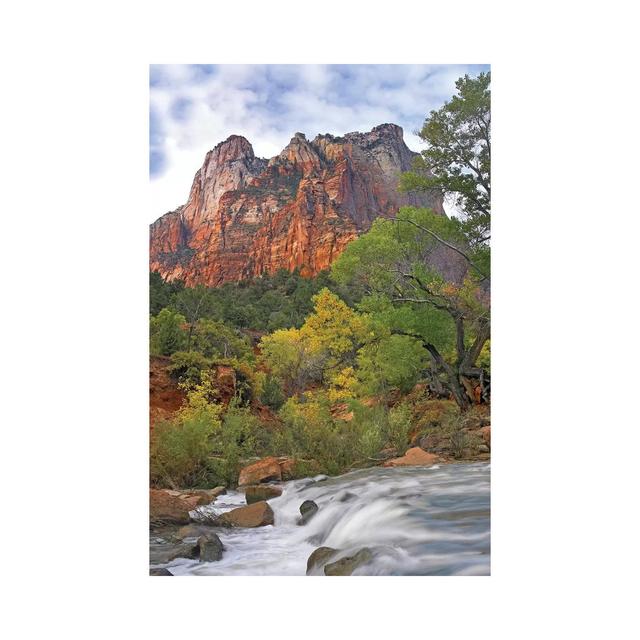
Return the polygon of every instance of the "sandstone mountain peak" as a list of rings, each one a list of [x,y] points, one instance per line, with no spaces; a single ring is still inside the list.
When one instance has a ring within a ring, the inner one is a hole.
[[[387,134],[402,138],[403,136],[403,130],[400,126],[393,123],[385,123],[378,125],[372,129],[372,133],[377,132],[383,134]]]
[[[386,122],[365,133],[353,132],[338,136],[322,134],[309,141],[304,133],[296,132],[280,154],[268,160],[257,158],[249,141],[242,136],[232,135],[208,152],[203,165],[196,174],[186,205],[166,214],[151,225],[151,269],[170,279],[180,279],[191,285],[200,283],[212,286],[278,270],[299,268],[302,274],[311,276],[328,267],[350,241],[368,229],[376,217],[394,215],[400,206],[407,204],[430,207],[443,214],[440,194],[400,194],[397,189],[399,174],[410,169],[415,154],[404,144],[402,127]]]
[[[232,135],[222,142],[218,143],[210,153],[213,157],[217,158],[219,162],[230,161],[237,159],[253,159],[255,156],[253,148],[251,144],[245,137],[238,135]]]

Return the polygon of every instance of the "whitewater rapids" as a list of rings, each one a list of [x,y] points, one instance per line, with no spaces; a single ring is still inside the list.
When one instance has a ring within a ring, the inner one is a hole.
[[[308,556],[317,548],[323,546],[339,549],[341,553],[330,561],[355,554],[361,548],[368,547],[374,555],[370,563],[355,570],[353,575],[490,575],[490,466],[487,462],[390,469],[380,468],[361,470],[336,477],[319,476],[284,483],[282,496],[268,500],[275,517],[275,525],[251,529],[215,529],[225,548],[221,561],[206,563],[181,558],[155,567],[166,567],[173,575],[305,575]],[[245,505],[244,494],[236,491],[220,496],[204,510],[217,514]],[[299,507],[304,500],[314,500],[320,509],[306,525],[298,527]]]

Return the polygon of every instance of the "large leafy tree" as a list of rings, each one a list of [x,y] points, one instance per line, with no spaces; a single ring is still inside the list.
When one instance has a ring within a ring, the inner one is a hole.
[[[150,324],[150,351],[152,355],[157,355],[168,356],[184,348],[187,339],[186,334],[183,328],[186,322],[185,317],[178,313],[170,309],[163,309],[155,316],[151,317]]]
[[[369,232],[350,244],[333,266],[333,275],[338,282],[357,282],[369,293],[359,306],[375,320],[387,326],[392,333],[418,339],[430,356],[431,384],[437,394],[451,394],[461,409],[467,409],[480,393],[487,392],[488,375],[477,363],[480,354],[490,335],[488,281],[486,251],[465,246],[465,236],[459,221],[438,215],[428,210],[405,207],[394,220],[377,219]]]
[[[149,293],[150,315],[156,315],[164,308],[170,306],[178,293],[184,289],[184,283],[181,281],[166,282],[158,272],[150,272]]]
[[[300,391],[310,382],[323,380],[328,381],[355,362],[357,350],[366,340],[368,331],[366,319],[349,307],[337,296],[325,288],[312,298],[314,305],[314,312],[308,316],[301,328],[280,329],[262,339],[261,344],[263,359],[272,372],[282,380],[291,390]]]
[[[488,374],[478,361],[490,338],[490,73],[484,73],[475,78],[465,76],[456,82],[457,94],[439,110],[430,112],[419,135],[428,144],[412,171],[402,175],[401,187],[406,191],[435,189],[454,199],[455,215],[450,218],[425,209],[403,207],[393,219],[376,221],[369,232],[348,246],[332,269],[333,276],[340,284],[355,283],[369,294],[360,305],[376,317],[383,317],[393,332],[419,339],[431,358],[431,384],[435,392],[451,394],[463,411],[475,401],[488,398]]]
[[[195,328],[199,319],[205,317],[211,317],[215,312],[215,300],[210,290],[202,285],[198,285],[193,288],[185,288],[176,295],[175,306],[180,313],[186,318],[188,328],[187,343],[187,352],[191,349],[192,340]]]
[[[222,322],[201,317],[196,323],[192,338],[192,348],[208,358],[218,359],[223,358],[236,358],[240,360],[253,361],[253,354],[249,340],[237,330],[233,329]]]
[[[263,337],[260,344],[263,360],[275,376],[283,381],[288,390],[295,392],[301,391],[309,382],[321,380],[325,358],[323,354],[312,348],[308,341],[297,328],[275,330],[272,334]]]
[[[413,171],[403,174],[401,182],[402,190],[437,190],[452,200],[471,245],[486,243],[490,237],[491,187],[490,183],[491,143],[490,85],[491,75],[488,71],[473,78],[466,75],[456,82],[457,93],[437,111],[431,111],[418,135],[428,145],[416,162]]]

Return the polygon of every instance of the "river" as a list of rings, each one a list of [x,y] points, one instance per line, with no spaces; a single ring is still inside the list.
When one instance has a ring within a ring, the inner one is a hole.
[[[376,468],[356,471],[337,477],[318,476],[284,483],[282,496],[269,500],[275,516],[275,524],[253,529],[215,529],[225,547],[221,561],[206,563],[181,558],[166,564],[151,566],[166,567],[174,575],[305,575],[308,556],[317,548],[323,546],[340,549],[339,557],[352,555],[364,546],[371,550],[372,558],[367,564],[356,569],[353,575],[490,575],[490,463],[485,463],[436,465],[432,467]],[[231,491],[204,508],[213,513],[221,513],[246,504],[242,493]],[[320,509],[306,525],[298,527],[299,507],[304,500],[314,500]],[[162,541],[152,537],[152,548]]]

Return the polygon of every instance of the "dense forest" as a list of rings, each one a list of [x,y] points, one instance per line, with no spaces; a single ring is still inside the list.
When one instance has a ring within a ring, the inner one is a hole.
[[[151,442],[151,481],[154,486],[183,487],[233,485],[244,461],[267,455],[289,456],[295,460],[294,474],[339,473],[352,468],[375,464],[416,444],[458,460],[489,453],[485,444],[468,429],[487,423],[490,394],[490,73],[457,81],[457,95],[427,117],[419,134],[427,146],[411,171],[402,175],[401,188],[406,191],[438,189],[456,213],[448,217],[414,207],[402,207],[393,218],[377,218],[369,231],[350,243],[329,270],[311,279],[284,271],[214,288],[164,281],[158,273],[150,273],[150,350],[152,357],[166,359],[168,371],[185,393],[187,401],[175,415],[154,425]],[[220,366],[234,371],[233,394],[225,396],[216,383]]]

